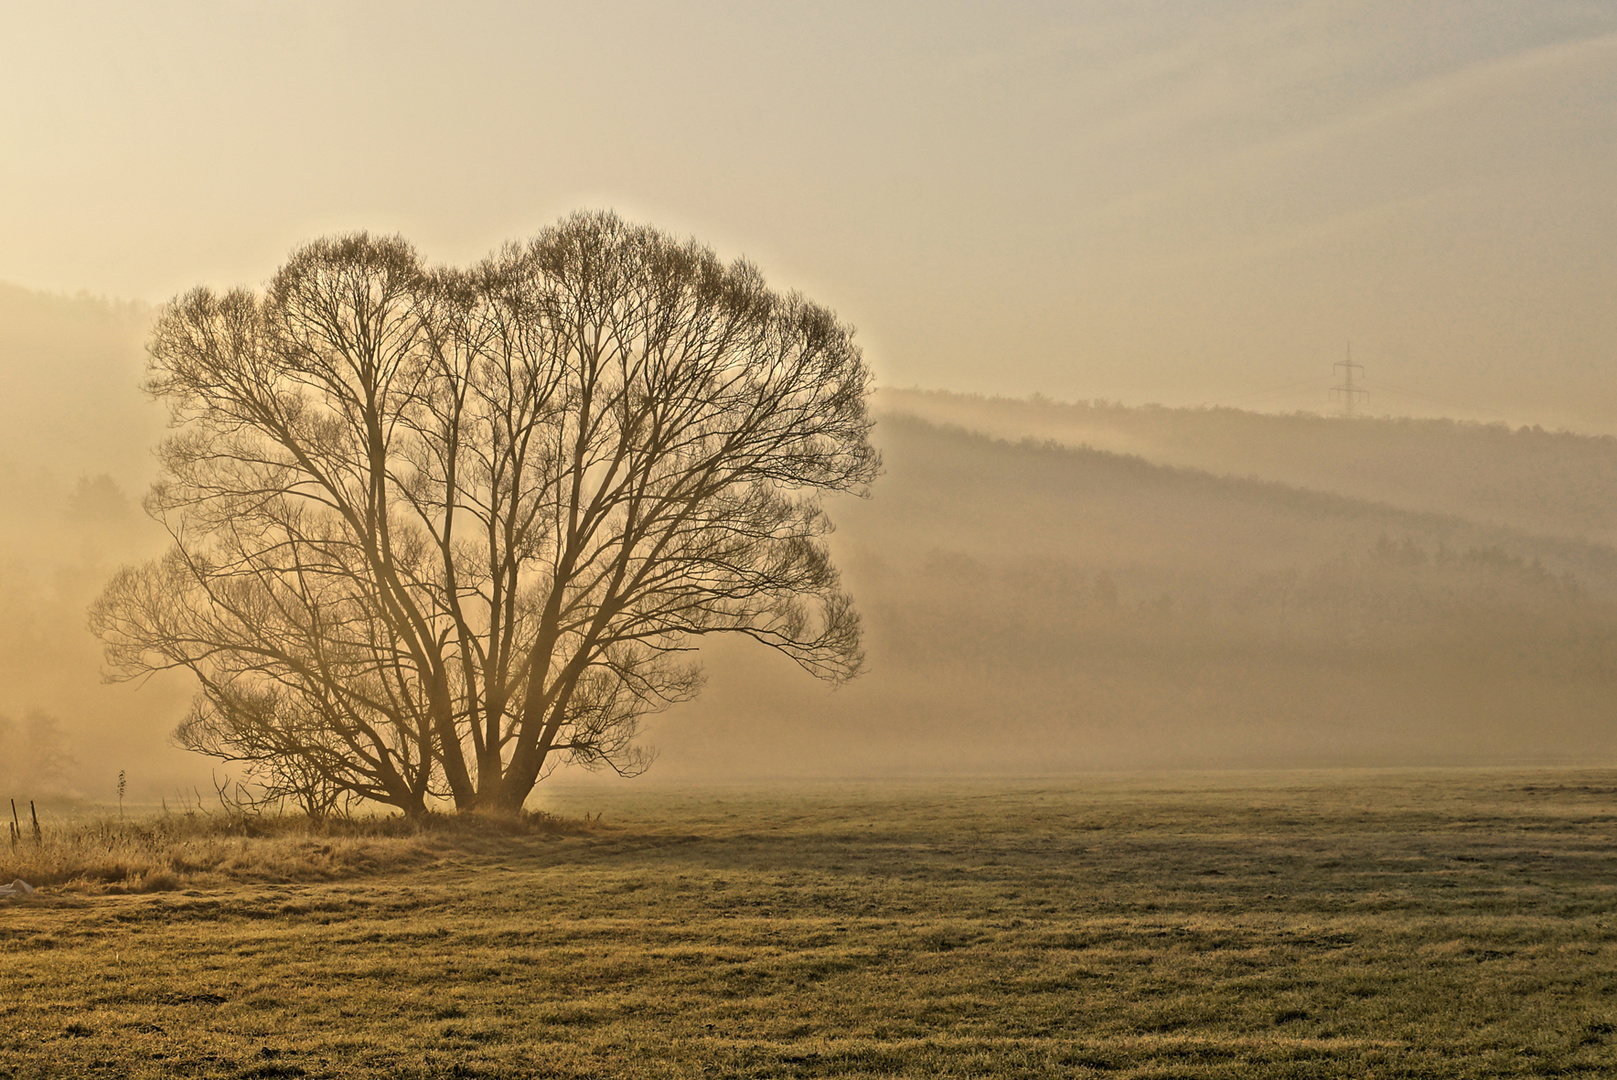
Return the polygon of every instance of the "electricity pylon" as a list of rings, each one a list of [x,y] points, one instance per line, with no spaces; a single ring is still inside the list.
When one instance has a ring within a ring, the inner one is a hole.
[[[1330,388],[1333,400],[1340,400],[1343,408],[1342,415],[1350,419],[1356,415],[1356,406],[1360,398],[1367,396],[1367,391],[1361,386],[1356,384],[1356,372],[1362,375],[1363,367],[1351,360],[1351,343],[1348,343],[1347,356],[1346,360],[1334,364],[1332,369],[1343,369],[1342,384]]]

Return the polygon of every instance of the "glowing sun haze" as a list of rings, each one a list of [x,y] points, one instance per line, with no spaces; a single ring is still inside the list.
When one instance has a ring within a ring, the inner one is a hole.
[[[468,261],[577,207],[608,207],[757,260],[772,284],[801,289],[855,323],[884,382],[1056,397],[1318,408],[1346,340],[1367,369],[1371,410],[1504,418],[1609,432],[1617,411],[1617,4],[1534,0],[1435,2],[660,4],[390,3],[4,3],[0,23],[0,282],[158,302],[193,284],[260,284],[298,242],[336,230],[400,231],[434,260]]]

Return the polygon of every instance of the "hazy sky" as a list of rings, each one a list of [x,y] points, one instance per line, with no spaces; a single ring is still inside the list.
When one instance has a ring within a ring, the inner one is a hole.
[[[158,301],[192,284],[262,283],[295,243],[335,229],[400,231],[436,260],[467,261],[574,208],[607,206],[757,260],[773,284],[799,288],[854,321],[884,382],[991,392],[1317,409],[1348,339],[1367,370],[1371,411],[1446,412],[1617,431],[1617,3],[1544,0],[1388,2],[624,4],[248,2],[0,3],[0,281]]]

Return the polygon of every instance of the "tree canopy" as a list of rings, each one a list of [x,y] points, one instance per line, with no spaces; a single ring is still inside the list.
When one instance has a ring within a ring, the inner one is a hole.
[[[201,691],[176,735],[183,746],[248,766],[268,798],[292,798],[316,814],[363,799],[421,814],[440,797],[463,809],[514,810],[561,760],[635,773],[649,762],[635,735],[643,715],[696,694],[701,676],[691,652],[705,634],[745,634],[831,682],[853,678],[862,663],[859,619],[827,551],[824,493],[864,493],[879,470],[865,404],[872,380],[848,326],[804,297],[771,292],[754,266],[605,213],[578,214],[467,269],[429,268],[404,240],[357,234],[319,240],[295,252],[262,292],[193,290],[167,305],[150,336],[150,391],[169,403],[176,432],[161,446],[162,475],[146,503],[174,539],[165,557],[117,573],[91,611],[115,678],[180,667],[195,674]]]

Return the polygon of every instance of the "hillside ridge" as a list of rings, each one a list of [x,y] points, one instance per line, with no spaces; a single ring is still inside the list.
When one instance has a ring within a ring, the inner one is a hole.
[[[948,391],[881,390],[876,400],[877,415],[907,414],[1003,438],[1030,438],[1136,455],[1154,463],[1194,468],[1217,475],[1259,479],[1380,502],[1406,510],[1448,513],[1481,523],[1511,527],[1526,534],[1617,545],[1617,437],[1450,420],[1328,417],[1312,414],[1264,414],[1224,407],[1199,409],[969,396]]]
[[[1002,457],[1006,483],[1014,476],[1031,488],[1063,492],[1077,501],[1098,494],[1083,484],[1098,478],[1118,487],[1132,487],[1135,498],[1157,493],[1170,499],[1179,495],[1262,508],[1288,515],[1331,517],[1356,525],[1368,525],[1397,541],[1412,535],[1460,547],[1498,547],[1524,558],[1546,560],[1585,575],[1593,574],[1617,588],[1617,546],[1596,540],[1568,538],[1485,521],[1452,512],[1407,509],[1392,503],[1253,476],[1237,476],[1151,460],[1141,455],[1049,439],[1000,437],[953,424],[940,424],[908,412],[887,412],[878,425],[878,437],[932,438],[929,454],[905,458],[899,466],[906,471],[940,466],[939,445],[923,428],[963,447],[974,446],[986,465]],[[1050,477],[1024,470],[1040,460],[1053,464],[1064,463],[1079,473]]]

